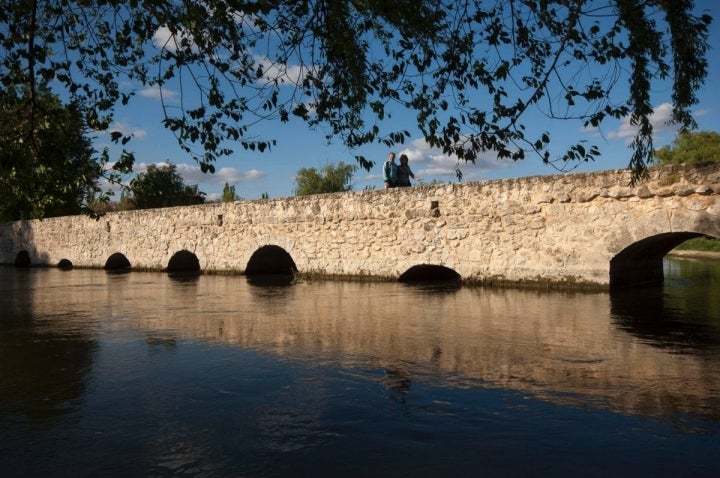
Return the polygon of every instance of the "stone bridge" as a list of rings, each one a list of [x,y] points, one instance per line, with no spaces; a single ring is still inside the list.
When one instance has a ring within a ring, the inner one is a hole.
[[[662,257],[682,242],[698,236],[720,237],[720,164],[678,165],[650,168],[648,179],[632,186],[630,171],[620,170],[356,192],[110,213],[98,220],[82,216],[0,223],[0,264],[99,267],[111,270],[165,270],[169,272],[235,272],[249,275],[281,274],[376,278],[406,281],[437,279],[492,285],[502,284],[581,287],[620,287],[659,282],[663,279]]]

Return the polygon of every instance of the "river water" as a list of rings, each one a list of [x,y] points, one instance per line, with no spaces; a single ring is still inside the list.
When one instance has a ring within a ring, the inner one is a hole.
[[[0,474],[6,476],[390,476],[633,476],[720,476],[720,263],[665,259],[665,286],[616,293],[522,290],[320,281],[306,281],[288,285],[250,282],[243,276],[170,277],[160,273],[109,274],[98,270],[18,269],[0,267]]]

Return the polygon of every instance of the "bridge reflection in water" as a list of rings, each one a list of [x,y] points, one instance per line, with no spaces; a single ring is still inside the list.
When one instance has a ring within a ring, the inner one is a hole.
[[[70,306],[84,317],[83,323],[67,323],[73,334],[84,333],[90,336],[146,330],[148,343],[176,343],[182,340],[199,340],[239,346],[286,359],[359,370],[384,369],[388,394],[398,399],[410,392],[414,381],[454,387],[485,387],[514,389],[551,402],[603,408],[630,414],[661,415],[688,413],[720,421],[720,314],[691,323],[676,303],[660,288],[617,294],[447,287],[436,288],[383,283],[301,282],[290,285],[255,286],[241,276],[185,276],[178,280],[159,273],[106,274],[91,270],[57,271],[31,271],[36,291],[57,286],[63,273],[63,294],[34,294],[32,306],[35,315],[51,314]],[[711,305],[708,314],[719,312],[718,304]]]

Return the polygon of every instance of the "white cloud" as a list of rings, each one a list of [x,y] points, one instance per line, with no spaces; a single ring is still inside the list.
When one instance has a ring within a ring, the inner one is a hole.
[[[161,26],[154,32],[152,39],[153,46],[159,49],[163,49],[174,52],[178,50],[178,48],[183,42],[187,42],[194,47],[194,41],[191,35],[188,34],[181,30],[175,36],[167,26]]]
[[[119,132],[126,136],[130,135],[135,138],[143,138],[147,136],[147,131],[143,129],[132,126],[128,122],[124,121],[119,121],[112,124],[108,130],[108,133]]]
[[[175,163],[177,173],[183,178],[183,182],[187,185],[200,185],[200,190],[207,192],[206,200],[214,200],[220,197],[220,193],[208,193],[206,189],[216,186],[221,190],[226,182],[230,185],[235,185],[254,181],[265,177],[266,173],[262,171],[255,169],[244,171],[228,167],[220,168],[213,174],[207,173],[203,173],[197,165],[179,163]],[[148,163],[143,162],[134,164],[132,177],[127,177],[122,181],[125,185],[129,184],[131,178],[138,174],[145,173],[150,165],[154,165],[160,167],[168,165],[168,162]],[[111,184],[102,177],[98,183],[102,190],[107,191],[111,191],[114,193],[113,200],[119,200],[122,188],[116,184]],[[111,170],[114,163],[105,164],[105,169]]]
[[[207,173],[203,173],[198,165],[181,163],[175,163],[176,171],[183,179],[186,184],[190,184],[223,185],[227,182],[228,184],[233,185],[243,182],[247,182],[262,178],[266,175],[264,172],[256,169],[242,171],[235,168],[225,167],[217,169],[214,174]],[[146,172],[149,165],[153,164],[159,167],[168,165],[167,161],[157,163],[136,163],[134,167],[134,172],[138,174]]]
[[[263,68],[263,77],[257,81],[267,84],[273,83],[276,81],[281,84],[299,85],[310,70],[304,66],[298,65],[291,65],[274,62],[265,56],[255,55],[254,59],[257,64]]]
[[[672,119],[672,105],[669,103],[663,103],[656,107],[650,119],[653,129],[654,135],[667,131],[675,130],[676,126],[670,123]],[[618,129],[607,134],[608,139],[625,139],[626,143],[630,144],[638,131],[638,127],[630,123],[630,116],[623,119]]]
[[[155,99],[163,99],[165,100],[174,98],[178,96],[177,92],[164,87],[162,89],[156,85],[155,86],[147,87],[139,91],[139,95],[143,97]]]
[[[443,153],[441,149],[431,147],[421,138],[411,142],[409,146],[397,152],[397,156],[404,154],[408,156],[410,166],[416,174],[426,180],[431,180],[435,178],[442,180],[455,180],[457,167],[463,172],[463,181],[479,180],[483,178],[483,174],[495,169],[512,166],[512,161],[497,160],[493,153],[484,154],[477,158],[474,163],[459,160],[456,156],[449,156]]]
[[[154,47],[160,49],[167,48],[172,35],[168,27],[162,26],[157,29],[153,35],[152,42]]]
[[[263,71],[263,76],[256,81],[261,84],[280,84],[299,85],[311,69],[302,65],[294,65],[276,62],[263,55],[253,55],[256,69],[261,67]],[[153,46],[157,48],[175,52],[180,48],[188,46],[193,50],[197,50],[193,36],[182,30],[173,35],[168,26],[161,26],[155,32],[152,39]],[[160,92],[158,88],[150,88],[140,91],[141,96],[160,98]],[[162,93],[167,100],[168,94],[175,97],[176,93],[163,89]],[[243,23],[244,15],[235,13],[237,20]],[[183,47],[183,43],[188,44]]]

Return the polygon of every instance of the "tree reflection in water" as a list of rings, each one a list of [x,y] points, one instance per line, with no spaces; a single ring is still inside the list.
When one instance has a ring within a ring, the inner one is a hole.
[[[66,313],[59,309],[49,316],[45,312],[37,313],[26,291],[42,294],[44,271],[35,269],[22,269],[11,275],[3,275],[3,290],[0,296],[0,369],[0,418],[12,420],[28,420],[49,428],[64,415],[80,408],[86,388],[86,383],[98,346],[93,328],[77,323],[71,328],[55,328],[55,321],[63,322]]]
[[[720,264],[691,260],[665,259],[665,284],[660,286],[642,287],[613,292],[611,296],[611,316],[613,323],[623,330],[654,346],[671,349],[677,353],[684,353],[705,351],[720,355],[720,291]]]

